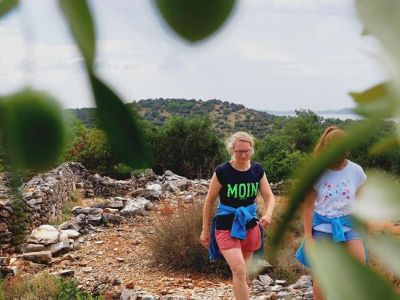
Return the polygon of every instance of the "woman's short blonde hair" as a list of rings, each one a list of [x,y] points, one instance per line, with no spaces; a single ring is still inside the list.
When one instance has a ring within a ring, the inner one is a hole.
[[[226,147],[229,153],[233,158],[234,154],[234,149],[236,141],[241,141],[250,143],[251,150],[251,154],[255,153],[254,152],[254,147],[253,149],[254,144],[254,140],[253,136],[245,132],[240,131],[231,135],[226,141]]]

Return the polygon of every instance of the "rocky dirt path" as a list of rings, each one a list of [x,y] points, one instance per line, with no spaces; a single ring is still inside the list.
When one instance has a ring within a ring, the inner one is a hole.
[[[51,273],[67,269],[74,271],[74,277],[78,279],[81,288],[90,291],[106,292],[113,298],[117,298],[124,286],[151,294],[162,295],[178,294],[189,298],[194,292],[199,293],[212,289],[218,290],[215,299],[232,299],[231,284],[229,279],[210,275],[176,272],[169,270],[163,266],[154,264],[148,244],[148,237],[153,234],[156,221],[160,216],[160,208],[164,206],[161,202],[145,216],[137,216],[126,219],[124,223],[113,227],[103,228],[96,228],[96,231],[80,237],[80,247],[71,253],[71,260],[64,260],[50,269]]]
[[[152,210],[148,211],[143,215],[139,215],[125,219],[122,224],[105,227],[96,227],[90,233],[79,238],[80,246],[72,252],[68,253],[50,268],[49,272],[57,272],[69,270],[78,281],[81,289],[89,291],[93,294],[105,294],[107,299],[175,300],[190,299],[196,300],[203,299],[218,299],[223,300],[234,299],[232,287],[230,278],[225,278],[214,275],[178,272],[170,270],[166,266],[157,264],[154,262],[148,240],[154,232],[159,218],[165,217],[165,209],[169,207],[168,202],[161,201],[154,205]],[[312,295],[311,280],[309,276],[303,276],[295,284],[288,286],[285,280],[273,280],[267,275],[261,275],[250,284],[251,300],[282,299],[310,299]]]

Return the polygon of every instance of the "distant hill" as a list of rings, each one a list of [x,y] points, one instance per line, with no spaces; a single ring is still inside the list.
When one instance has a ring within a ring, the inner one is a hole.
[[[360,119],[361,117],[356,114],[349,108],[344,108],[340,109],[336,109],[338,110],[330,109],[326,110],[314,111],[316,114],[322,117],[327,118],[338,118],[343,120],[348,119]],[[278,116],[295,116],[296,114],[295,110],[279,111],[265,110],[267,113]]]
[[[134,109],[145,119],[156,125],[162,125],[170,116],[181,116],[186,118],[190,118],[207,115],[213,120],[217,132],[220,137],[224,137],[228,134],[241,130],[250,132],[257,137],[263,137],[266,133],[277,117],[266,112],[247,108],[243,105],[215,99],[207,100],[208,101],[189,99],[167,99],[160,98],[156,99],[149,99],[136,101],[126,104]],[[95,108],[82,108],[78,109],[68,109],[88,127],[92,128],[96,125],[95,112]]]
[[[80,120],[86,127],[91,128],[96,127],[97,122],[96,117],[96,108],[78,108],[74,109],[66,109],[67,113],[71,113],[72,114]]]

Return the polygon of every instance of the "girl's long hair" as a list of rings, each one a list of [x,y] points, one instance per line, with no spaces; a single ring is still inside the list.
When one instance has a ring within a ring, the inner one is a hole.
[[[336,126],[330,126],[325,129],[318,142],[314,149],[313,156],[317,156],[333,142],[341,138],[347,137],[347,133],[343,130],[339,128]]]

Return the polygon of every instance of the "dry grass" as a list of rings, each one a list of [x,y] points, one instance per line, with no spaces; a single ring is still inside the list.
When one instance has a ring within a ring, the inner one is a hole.
[[[33,277],[27,274],[19,276],[9,278],[3,281],[2,286],[4,300],[21,299],[27,300],[46,299],[57,299],[61,289],[61,284],[57,277],[45,273],[41,273]]]
[[[184,270],[194,272],[217,272],[229,275],[229,270],[224,263],[217,265],[210,264],[207,257],[207,252],[200,244],[198,240],[200,234],[202,223],[202,202],[197,202],[192,206],[185,208],[182,204],[179,208],[165,207],[160,210],[161,218],[158,225],[156,225],[156,231],[151,241],[154,257],[156,261],[177,270]],[[272,278],[279,279],[283,279],[293,283],[302,275],[310,272],[295,260],[295,254],[303,238],[303,223],[299,212],[295,219],[291,224],[287,232],[281,247],[277,249],[275,258],[270,256],[271,252],[269,248],[270,240],[279,223],[282,221],[282,216],[288,200],[284,197],[276,197],[276,208],[274,213],[273,222],[267,231],[266,236],[264,256],[274,266],[269,274]],[[370,263],[372,267],[390,281],[398,288],[400,287],[400,279],[387,270],[387,268],[372,254],[370,257]],[[400,238],[400,227],[395,227],[391,224],[382,224],[373,226],[372,233],[379,234],[386,234],[389,232],[397,238]],[[264,205],[259,200],[259,215],[264,209]]]
[[[153,253],[153,257],[157,263],[160,263],[175,270],[181,270],[195,272],[217,273],[223,275],[231,274],[226,264],[222,262],[210,263],[208,259],[208,251],[201,245],[199,241],[202,225],[202,215],[203,201],[197,201],[189,207],[181,205],[177,208],[165,207],[160,210],[161,217],[158,223],[155,227],[155,232],[150,241],[151,246]]]
[[[286,280],[289,282],[294,282],[302,275],[307,273],[307,270],[298,263],[295,258],[295,254],[303,238],[303,227],[301,217],[300,219],[299,213],[291,224],[286,234],[284,241],[278,249],[277,249],[275,258],[271,256],[269,247],[271,239],[275,231],[282,220],[282,216],[286,208],[287,200],[285,197],[276,197],[276,205],[273,218],[273,222],[267,230],[266,234],[265,251],[265,258],[274,266],[269,274],[273,278]],[[260,212],[264,211],[264,204],[258,200]]]
[[[95,297],[85,292],[80,292],[77,288],[78,282],[74,279],[66,279],[44,272],[33,275],[26,273],[20,273],[16,276],[6,278],[3,282],[0,278],[0,300],[42,300],[58,299],[62,300],[66,299],[93,300],[104,300],[105,298],[103,294]]]
[[[57,225],[61,224],[70,219],[73,217],[71,211],[74,206],[82,206],[83,204],[83,198],[82,191],[80,190],[70,191],[70,196],[67,202],[63,206],[61,214],[49,220],[49,223],[53,225]]]
[[[207,251],[200,245],[199,240],[202,224],[202,212],[203,202],[199,201],[192,206],[186,208],[182,205],[177,208],[173,208],[168,206],[160,209],[160,213],[161,217],[159,223],[155,227],[155,232],[150,242],[155,261],[176,270],[184,270],[194,272],[215,272],[225,275],[230,275],[229,267],[223,261],[218,264],[210,264],[207,255]],[[306,273],[306,270],[295,260],[294,255],[301,242],[303,229],[301,219],[297,218],[290,228],[286,241],[278,251],[276,256],[273,260],[269,255],[269,240],[279,221],[283,213],[286,201],[284,197],[277,197],[277,206],[274,215],[274,222],[267,232],[265,246],[265,258],[274,265],[270,275],[277,279],[284,279],[290,282],[297,280],[299,276]],[[264,204],[259,202],[259,208],[260,212],[264,210]]]

